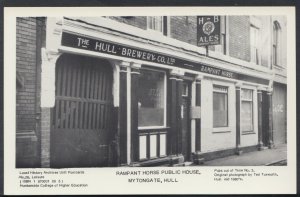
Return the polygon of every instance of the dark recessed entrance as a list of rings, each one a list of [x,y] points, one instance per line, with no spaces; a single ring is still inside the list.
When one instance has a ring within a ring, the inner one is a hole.
[[[52,110],[51,115],[51,167],[92,167],[107,166],[109,159],[109,146],[113,137],[111,117],[112,113],[112,68],[108,61],[94,58],[67,54],[63,54],[58,60],[56,66],[56,99],[55,106]]]

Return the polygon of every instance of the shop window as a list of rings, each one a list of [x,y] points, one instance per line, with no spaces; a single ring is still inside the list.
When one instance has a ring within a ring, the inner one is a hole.
[[[258,27],[251,25],[250,28],[250,45],[251,61],[252,62],[259,65],[260,63],[260,46],[259,48],[260,40],[260,29]]]
[[[213,86],[213,124],[214,128],[221,127],[227,127],[228,125],[228,89],[227,87],[219,86],[215,86],[217,85]]]
[[[242,89],[241,94],[241,126],[242,132],[246,132],[253,131],[253,91],[248,89]]]
[[[281,43],[281,30],[280,25],[276,20],[273,24],[273,64],[276,65],[280,65],[281,55],[280,47]]]
[[[148,127],[165,126],[166,124],[166,81],[165,72],[155,71],[154,70],[142,69],[139,80],[138,95],[138,127]]]

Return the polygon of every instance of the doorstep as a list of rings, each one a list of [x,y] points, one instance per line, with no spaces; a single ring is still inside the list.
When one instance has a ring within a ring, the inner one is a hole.
[[[147,167],[164,166],[185,166],[184,159],[183,155],[171,155],[166,157],[153,159],[144,161],[136,162],[129,165],[129,166],[134,167]]]

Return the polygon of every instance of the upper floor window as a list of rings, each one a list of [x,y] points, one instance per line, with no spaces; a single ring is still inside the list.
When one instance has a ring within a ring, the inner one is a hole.
[[[170,33],[170,20],[168,16],[148,16],[147,19],[147,29],[153,30],[157,32],[162,33],[164,35],[169,35]]]
[[[281,61],[280,63],[281,57],[280,59],[281,55],[281,50],[280,52],[281,46],[280,48],[281,42],[281,29],[280,25],[276,20],[273,24],[273,54],[272,53],[273,59],[272,57],[273,61],[273,64],[276,65],[280,65]]]
[[[227,54],[227,49],[226,51],[227,46],[226,39],[227,39],[226,34],[227,23],[227,19],[226,16],[221,16],[220,19],[221,20],[220,23],[220,45],[216,45],[215,48],[215,50],[221,52],[223,54]]]
[[[161,16],[148,16],[147,21],[147,28],[153,30],[160,32],[163,32],[163,17]]]
[[[250,28],[250,46],[251,62],[255,62],[254,63],[259,65],[261,60],[260,59],[260,39],[260,29],[258,27],[251,25]]]

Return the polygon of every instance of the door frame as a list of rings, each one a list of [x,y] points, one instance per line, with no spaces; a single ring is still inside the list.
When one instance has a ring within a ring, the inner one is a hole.
[[[262,140],[263,146],[267,147],[269,143],[269,111],[269,105],[268,96],[266,91],[262,91]]]
[[[188,103],[187,110],[187,140],[186,142],[182,141],[182,147],[185,147],[186,149],[186,155],[185,155],[182,150],[182,154],[187,157],[185,157],[185,161],[191,161],[192,159],[192,149],[191,144],[192,146],[191,122],[190,109],[192,105],[192,84],[193,80],[189,78],[184,78],[183,80],[182,91],[185,91],[184,90],[184,84],[187,84],[187,95],[183,95],[183,92],[181,93],[182,100],[184,96],[186,98]],[[181,129],[181,132],[183,132],[183,126]],[[183,119],[182,120],[183,122]]]

